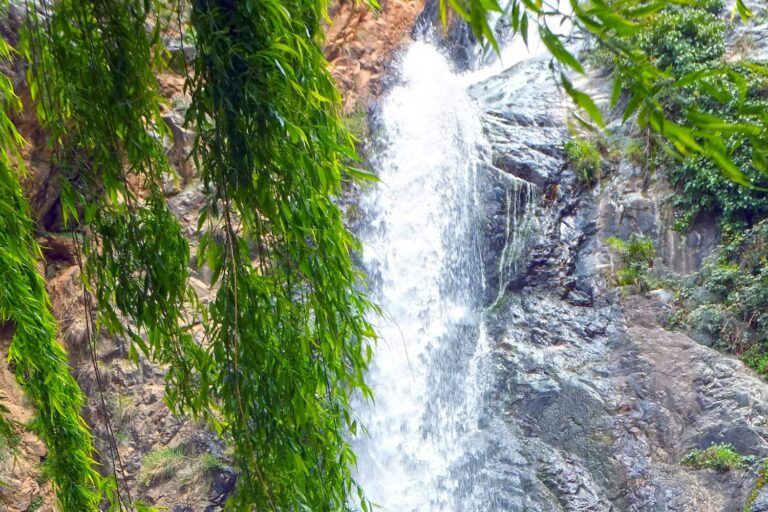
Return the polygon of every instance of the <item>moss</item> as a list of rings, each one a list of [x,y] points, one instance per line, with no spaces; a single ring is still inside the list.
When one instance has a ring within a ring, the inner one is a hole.
[[[765,485],[768,480],[768,461],[765,461],[758,473],[758,478],[753,488],[748,496],[743,509],[743,512],[752,512],[752,508],[759,495],[761,490]]]
[[[43,506],[44,502],[44,500],[42,496],[36,496],[32,501],[25,511],[26,512],[36,512]]]
[[[740,454],[734,450],[730,444],[714,444],[704,450],[695,449],[690,452],[681,460],[681,464],[697,470],[710,469],[720,472],[747,469],[754,462],[753,457]]]

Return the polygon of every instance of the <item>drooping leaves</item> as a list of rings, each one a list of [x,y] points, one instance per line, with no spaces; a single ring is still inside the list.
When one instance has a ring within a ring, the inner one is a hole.
[[[352,140],[339,119],[339,98],[328,73],[321,46],[324,3],[300,0],[239,2],[221,0],[195,0],[191,20],[198,42],[198,54],[188,83],[194,98],[188,117],[200,130],[194,153],[208,196],[205,243],[199,261],[207,261],[219,286],[208,323],[209,354],[214,370],[209,393],[220,401],[223,417],[221,432],[234,441],[243,477],[234,501],[236,508],[251,503],[268,510],[346,510],[355,487],[349,470],[355,459],[342,433],[354,423],[348,403],[354,391],[370,394],[362,379],[369,357],[365,347],[374,333],[364,316],[370,307],[361,289],[361,278],[353,268],[350,253],[358,244],[345,229],[332,196],[340,192],[341,177],[360,174],[342,165],[343,158],[355,156]]]

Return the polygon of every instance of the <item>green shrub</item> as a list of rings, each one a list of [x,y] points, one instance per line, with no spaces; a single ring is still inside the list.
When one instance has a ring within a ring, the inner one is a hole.
[[[669,118],[685,127],[690,125],[684,113],[688,109],[735,123],[746,121],[750,111],[763,111],[768,109],[766,78],[755,73],[741,63],[726,60],[725,22],[722,15],[723,5],[722,0],[707,0],[683,5],[669,5],[646,20],[642,30],[624,38],[624,45],[650,58],[659,68],[667,71],[674,80],[694,72],[725,68],[746,79],[746,108],[740,106],[742,91],[725,75],[711,76],[684,87],[662,87],[656,95]],[[675,229],[684,231],[689,229],[701,213],[711,212],[717,215],[722,227],[730,234],[751,226],[755,221],[768,216],[768,193],[755,189],[748,189],[724,177],[719,168],[706,157],[692,155],[678,160],[663,154],[657,163],[666,169],[666,175],[676,192],[668,199],[675,211]],[[743,135],[730,135],[725,133],[721,141],[741,172],[757,186],[768,187],[768,180],[753,164],[751,142]],[[629,90],[638,79],[629,60],[615,56],[605,48],[598,48],[590,60],[595,65],[611,68],[622,80]],[[623,0],[612,4],[628,13],[648,3],[642,0]]]
[[[565,142],[563,147],[567,160],[572,166],[578,181],[583,184],[589,185],[593,185],[602,177],[602,156],[597,144],[588,140],[575,138]]]
[[[699,215],[706,212],[715,213],[726,236],[732,236],[743,229],[751,227],[755,221],[768,216],[768,195],[764,192],[743,187],[724,177],[718,167],[706,158],[693,156],[680,161],[667,161],[667,177],[675,189],[675,194],[670,197],[670,202],[675,211],[675,222],[673,226],[676,230],[685,231],[691,227]],[[745,137],[731,136],[724,139],[728,150],[735,149],[733,157],[736,164],[745,175],[755,184],[762,187],[768,186],[768,182],[752,162],[751,147]]]
[[[628,240],[623,240],[616,237],[611,237],[606,240],[606,243],[617,251],[621,259],[621,266],[617,269],[615,277],[615,284],[619,286],[634,285],[639,285],[643,288],[648,288],[648,284],[649,272],[653,265],[653,261],[656,254],[656,250],[651,239],[647,237],[637,234],[632,234]]]
[[[36,496],[27,508],[25,512],[36,512],[43,506],[44,502],[44,500],[42,496]]]
[[[754,462],[754,458],[750,456],[744,456],[735,451],[731,445],[727,444],[714,444],[704,450],[695,449],[690,452],[681,460],[681,464],[698,470],[707,469],[712,469],[719,472],[723,472],[733,470],[747,469]]]
[[[141,467],[138,476],[139,483],[145,486],[148,486],[168,480],[176,475],[186,462],[187,458],[180,448],[164,448],[150,452],[143,457]]]
[[[765,342],[759,342],[749,347],[742,355],[742,359],[745,364],[759,373],[764,375],[768,374],[768,344]]]
[[[725,327],[728,321],[728,315],[723,306],[719,304],[705,304],[698,307],[689,313],[686,318],[687,327],[706,334],[710,336],[715,340],[721,339]]]
[[[677,318],[683,318],[685,327],[703,332],[713,337],[717,347],[727,352],[739,355],[746,364],[761,374],[768,375],[768,264],[768,220],[759,223],[753,228],[736,237],[704,261],[703,269],[689,277],[681,291],[681,299]]]
[[[719,13],[723,2],[715,1],[713,6],[692,5],[684,6],[671,6],[663,10],[655,17],[650,25],[639,31],[635,37],[634,45],[641,49],[647,57],[655,61],[658,68],[667,70],[674,76],[679,77],[708,66],[713,62],[719,60],[725,53],[726,48],[725,37],[725,23]]]
[[[718,261],[717,259],[706,260],[704,267],[701,269],[702,283],[703,287],[710,293],[718,298],[725,299],[733,290],[736,287],[742,272],[740,265],[729,262]]]

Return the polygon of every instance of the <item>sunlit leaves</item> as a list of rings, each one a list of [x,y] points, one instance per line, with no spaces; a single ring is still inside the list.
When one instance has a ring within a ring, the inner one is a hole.
[[[566,45],[564,36],[553,32],[551,24],[569,22],[580,32],[590,34],[614,59],[619,69],[610,103],[616,106],[623,91],[628,98],[624,115],[625,122],[634,115],[641,125],[650,127],[669,141],[678,151],[699,153],[709,158],[732,180],[749,186],[749,181],[735,164],[730,153],[710,141],[724,131],[738,133],[750,139],[755,147],[756,164],[761,165],[768,150],[764,141],[768,138],[768,120],[763,116],[755,116],[752,122],[733,123],[726,121],[715,123],[710,119],[700,123],[694,112],[689,116],[683,112],[687,127],[680,125],[678,120],[667,119],[668,113],[658,99],[671,87],[683,88],[694,85],[721,104],[730,104],[734,100],[729,87],[736,86],[740,103],[746,102],[746,78],[727,66],[719,70],[702,69],[701,65],[722,54],[724,24],[705,23],[703,18],[719,11],[721,7],[719,0],[692,2],[685,0],[602,0],[558,2],[554,5],[533,0],[512,0],[508,10],[513,31],[528,42],[528,24],[535,20],[541,39],[555,60],[576,73],[585,72],[582,63]],[[573,88],[567,75],[561,74],[561,83],[576,105],[585,110],[594,121],[601,125],[602,115],[587,96]],[[698,39],[691,48],[695,55],[675,55],[674,39],[685,37],[679,34],[694,34]],[[753,16],[742,0],[735,3],[731,19],[738,15],[745,23]],[[471,24],[477,38],[493,40],[485,28]],[[667,25],[667,29],[653,32],[642,29],[650,23]],[[765,68],[755,63],[745,63],[752,73],[765,73]],[[466,11],[455,2],[447,2],[466,18]],[[710,78],[720,74],[728,83]],[[652,33],[665,40],[651,41]],[[650,47],[660,49],[657,53],[649,52]]]
[[[580,73],[584,74],[584,69],[580,62],[568,51],[560,40],[544,23],[539,26],[539,32],[543,42],[552,55],[562,63],[567,66]]]
[[[57,329],[55,320],[48,308],[49,301],[44,282],[37,270],[37,258],[40,252],[34,237],[33,224],[16,175],[10,170],[8,158],[4,154],[0,159],[0,280],[3,284],[0,294],[0,322],[10,322],[14,328],[14,335],[9,348],[8,360],[15,372],[17,381],[37,413],[30,425],[48,447],[47,462],[61,509],[65,511],[97,512],[101,497],[99,490],[100,477],[93,466],[93,450],[89,430],[79,415],[84,403],[83,394],[70,374],[66,353],[56,339]],[[6,141],[14,139],[11,134],[0,132],[0,140]]]
[[[577,106],[585,110],[590,117],[602,128],[606,126],[601,112],[590,96],[576,89],[572,84],[565,74],[561,74],[561,82],[565,90]]]
[[[354,457],[342,433],[357,426],[348,406],[353,392],[370,395],[362,376],[369,360],[366,348],[374,333],[365,318],[370,306],[362,291],[362,283],[349,258],[358,244],[345,229],[332,196],[340,192],[341,177],[372,179],[367,172],[345,166],[342,162],[355,157],[353,142],[339,117],[339,100],[320,47],[322,4],[300,0],[259,2],[260,16],[253,16],[247,4],[202,0],[193,2],[192,22],[200,47],[188,85],[195,98],[187,116],[200,130],[194,153],[209,200],[201,216],[202,234],[197,261],[206,262],[218,287],[206,327],[211,368],[206,392],[215,400],[222,418],[221,433],[236,445],[237,462],[243,476],[232,505],[245,509],[248,504],[270,510],[345,510],[355,494],[350,472]],[[484,19],[472,19],[472,6],[454,5],[482,32]],[[484,0],[485,8],[497,8]]]

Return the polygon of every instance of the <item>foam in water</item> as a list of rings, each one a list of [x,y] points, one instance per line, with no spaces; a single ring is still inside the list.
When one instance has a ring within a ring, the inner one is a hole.
[[[462,466],[466,439],[477,427],[482,374],[478,360],[489,351],[481,325],[485,281],[482,254],[483,219],[477,202],[489,146],[483,135],[480,110],[467,92],[467,77],[453,74],[446,59],[432,46],[418,41],[411,46],[402,60],[402,85],[392,90],[384,100],[381,112],[384,132],[380,141],[383,148],[373,159],[380,181],[361,202],[367,226],[361,231],[364,264],[372,280],[373,298],[383,308],[384,316],[374,320],[379,336],[373,363],[367,379],[375,394],[374,404],[360,404],[356,411],[368,433],[352,440],[359,460],[355,476],[370,500],[391,512],[467,510],[463,504],[465,495],[476,495],[468,482],[475,482]],[[521,194],[530,194],[530,188],[518,184],[506,191],[507,222],[504,245],[498,266],[500,292],[520,251],[518,199]]]

